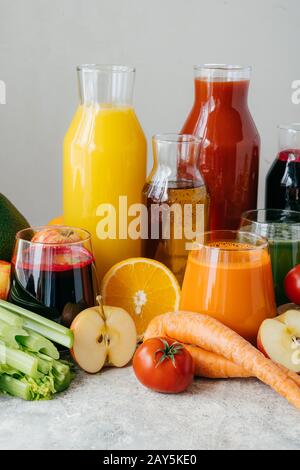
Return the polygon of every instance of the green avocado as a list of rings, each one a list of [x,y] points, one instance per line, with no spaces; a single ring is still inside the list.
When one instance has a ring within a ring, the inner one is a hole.
[[[28,222],[12,203],[3,195],[0,192],[0,260],[6,261],[10,262],[12,257],[15,240],[16,233],[19,231],[29,227],[30,226]]]

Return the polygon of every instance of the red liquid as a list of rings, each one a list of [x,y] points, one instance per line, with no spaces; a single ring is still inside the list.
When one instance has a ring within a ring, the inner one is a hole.
[[[37,246],[37,247],[24,251],[22,261],[17,263],[13,259],[13,282],[9,300],[18,305],[69,327],[76,315],[86,308],[94,306],[95,300],[95,295],[93,281],[93,272],[94,260],[92,254],[82,247],[76,246],[71,248],[56,246]]]
[[[192,110],[182,130],[186,134],[192,134],[204,140],[199,167],[211,196],[210,217],[211,230],[238,229],[241,215],[244,211],[257,208],[257,202],[260,138],[247,104],[249,81],[210,81],[203,79],[195,79],[195,102]]]
[[[266,208],[271,209],[279,209],[300,211],[300,149],[291,149],[280,152],[277,158],[273,164],[267,176],[266,183]]]

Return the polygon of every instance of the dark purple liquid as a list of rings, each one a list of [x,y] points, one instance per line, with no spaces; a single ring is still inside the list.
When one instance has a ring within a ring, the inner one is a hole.
[[[271,168],[267,176],[266,185],[266,209],[274,209],[293,210],[300,211],[300,150],[287,150],[280,153]]]
[[[74,319],[82,310],[95,305],[94,278],[93,273],[94,265],[92,255],[87,251],[81,248],[76,255],[76,263],[55,264],[55,256],[44,256],[45,260],[52,259],[51,263],[46,262],[39,264],[32,264],[27,261],[14,263],[12,288],[10,295],[10,300],[14,303],[22,307],[69,327]]]

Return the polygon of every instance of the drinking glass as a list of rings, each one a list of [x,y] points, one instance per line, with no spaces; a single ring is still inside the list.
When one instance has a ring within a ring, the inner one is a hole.
[[[276,313],[272,275],[271,264],[267,240],[255,234],[246,232],[228,231],[215,231],[203,233],[201,242],[195,244],[195,248],[190,252],[182,290],[181,309],[187,311],[198,312],[212,316],[237,332],[251,342],[255,344],[259,328],[263,320],[275,317]]]
[[[10,296],[10,301],[18,305],[69,327],[74,319],[82,310],[95,305],[95,298],[97,294],[97,281],[90,234],[84,230],[75,227],[38,227],[22,230],[17,234],[13,258],[13,278]],[[37,234],[43,234],[43,242],[38,241]]]
[[[300,263],[300,212],[294,211],[275,209],[267,209],[265,210],[258,210],[245,212],[242,216],[241,223],[241,229],[267,238],[269,242],[277,306],[290,302],[285,294],[284,285],[284,280],[288,272],[294,267]]]

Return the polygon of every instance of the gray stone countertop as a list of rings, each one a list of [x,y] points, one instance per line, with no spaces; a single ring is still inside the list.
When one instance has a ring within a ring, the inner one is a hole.
[[[198,379],[187,392],[181,395],[160,395],[145,389],[136,380],[131,367],[122,369],[108,369],[97,375],[90,376],[78,371],[76,378],[68,391],[47,402],[27,402],[0,395],[0,449],[99,449],[115,450],[119,449],[170,450],[221,449],[300,449],[300,411],[296,410],[269,388],[253,379],[246,380],[212,381]]]

